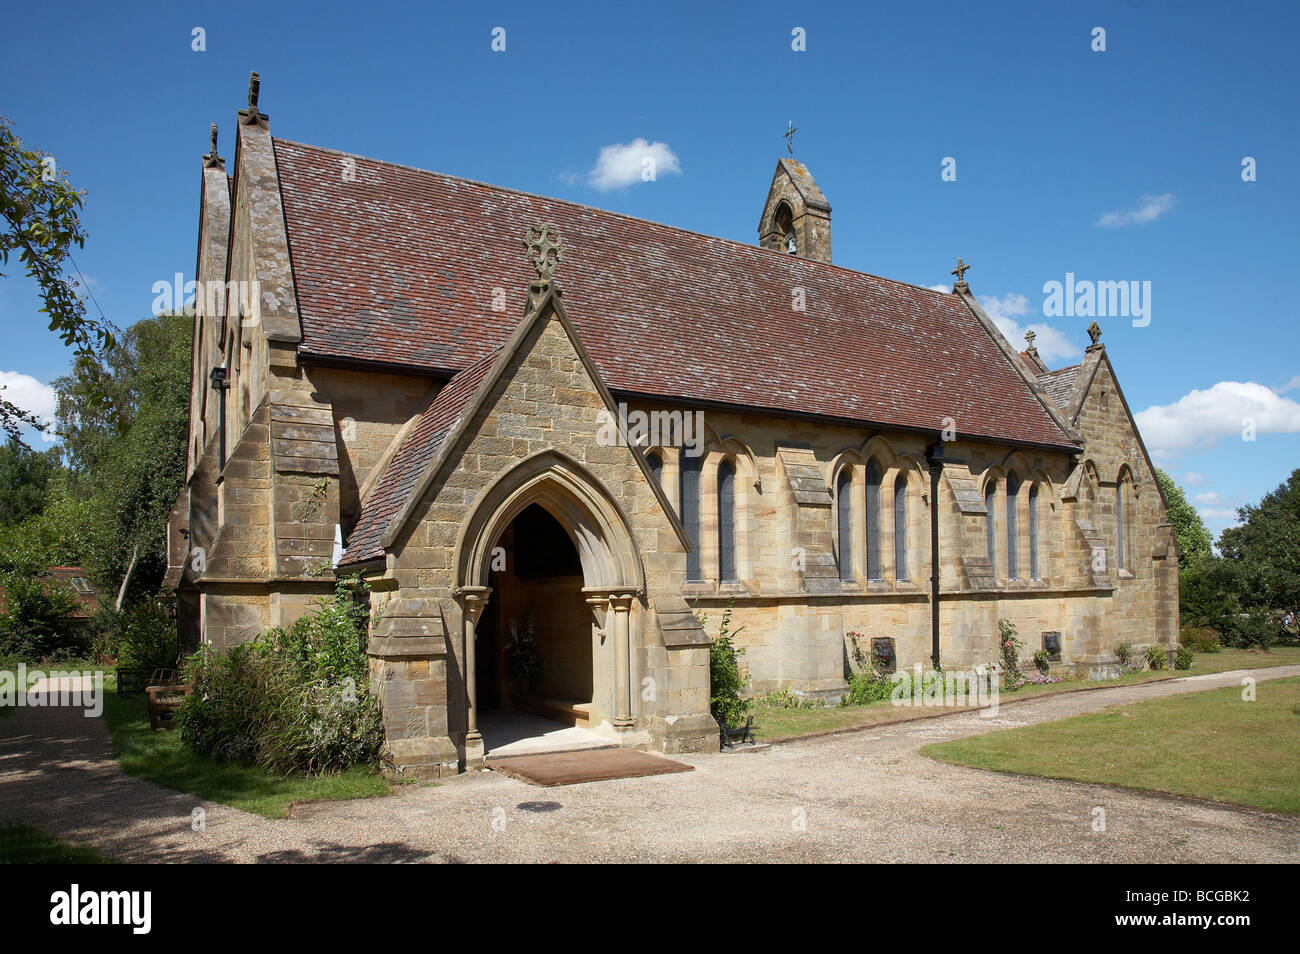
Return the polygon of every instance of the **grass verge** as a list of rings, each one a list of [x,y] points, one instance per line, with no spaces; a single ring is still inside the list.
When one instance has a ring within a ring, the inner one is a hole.
[[[1243,701],[1241,687],[1204,691],[1113,707],[1098,713],[925,746],[920,753],[937,760],[989,770],[1110,785],[1208,799],[1274,812],[1300,813],[1300,680],[1300,676],[1257,683],[1255,701]]]
[[[914,718],[920,714],[935,714],[938,710],[901,709],[886,700],[866,705],[823,708],[786,708],[754,705],[755,733],[762,742],[785,741],[828,732],[867,727]],[[1237,669],[1263,668],[1300,663],[1300,647],[1276,647],[1268,652],[1257,650],[1225,649],[1218,653],[1197,655],[1190,670],[1142,671],[1107,680],[1069,679],[1057,684],[1026,686],[1013,693],[1002,693],[1002,700],[1006,702],[1064,691],[1125,685],[1224,672]]]
[[[149,726],[146,702],[143,697],[123,697],[111,691],[105,694],[104,717],[113,741],[116,760],[127,774],[211,801],[270,818],[286,818],[291,802],[364,798],[391,794],[390,785],[374,770],[355,768],[336,775],[277,778],[257,766],[218,761],[196,755],[183,745],[176,730],[152,731]]]
[[[62,840],[32,826],[23,824],[0,825],[0,864],[117,864],[115,860],[90,847],[73,844]]]

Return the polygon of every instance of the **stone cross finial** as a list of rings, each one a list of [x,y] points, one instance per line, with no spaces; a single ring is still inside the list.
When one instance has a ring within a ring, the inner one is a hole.
[[[558,225],[548,224],[530,226],[526,237],[522,243],[541,282],[548,283],[552,280],[555,269],[561,261],[563,256],[562,242],[558,233]]]
[[[1102,332],[1100,327],[1096,321],[1093,321],[1087,330],[1091,341],[1092,345],[1097,345],[1100,340]]]
[[[1030,349],[1034,348],[1034,341],[1036,338],[1036,333],[1031,329],[1026,332],[1024,337]]]
[[[218,154],[218,125],[215,123],[211,123],[210,140],[211,145],[210,152],[204,158],[205,167],[216,167],[222,165],[222,161]]]
[[[950,273],[957,277],[957,285],[966,285],[964,278],[965,272],[972,266],[966,265],[959,256],[957,267]]]
[[[258,104],[260,89],[260,75],[255,71],[251,71],[248,92],[248,109],[241,112],[242,122],[247,125],[262,125],[264,120],[268,118],[258,110]]]
[[[793,126],[792,121],[789,121],[787,132],[782,135],[787,139],[787,146],[790,157],[793,158],[793,137],[798,128]]]

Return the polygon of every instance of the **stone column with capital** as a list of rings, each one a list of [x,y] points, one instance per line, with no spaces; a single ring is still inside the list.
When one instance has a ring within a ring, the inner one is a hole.
[[[630,610],[636,595],[635,590],[624,589],[611,592],[609,599],[614,618],[614,629],[616,669],[616,714],[612,722],[616,728],[630,728],[634,723],[631,711],[630,628]]]
[[[492,588],[484,586],[456,587],[455,595],[463,610],[462,652],[466,687],[467,727],[465,739],[465,762],[466,768],[482,764],[485,753],[477,722],[476,649],[476,625],[486,607]]]

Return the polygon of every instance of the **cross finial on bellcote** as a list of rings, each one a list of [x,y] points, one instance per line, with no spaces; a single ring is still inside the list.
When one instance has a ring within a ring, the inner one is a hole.
[[[1096,321],[1093,321],[1087,329],[1092,345],[1097,345],[1100,341],[1102,330]]]
[[[793,126],[792,121],[788,121],[788,130],[782,135],[787,139],[787,146],[790,157],[793,158],[793,139],[794,135],[797,131],[797,127]]]
[[[964,276],[971,266],[967,264],[959,257],[957,265],[955,269],[949,274],[956,275],[957,281],[953,289],[960,287],[964,287],[968,284],[965,281]]]

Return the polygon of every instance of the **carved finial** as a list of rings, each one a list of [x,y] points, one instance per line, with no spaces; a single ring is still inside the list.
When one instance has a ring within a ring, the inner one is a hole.
[[[223,161],[218,154],[218,125],[215,123],[211,123],[210,140],[211,145],[210,152],[204,158],[204,164],[206,168],[218,167],[224,165]]]
[[[1100,327],[1094,319],[1087,330],[1093,346],[1099,344],[1102,332]]]
[[[790,157],[793,158],[793,139],[794,135],[797,131],[797,127],[793,127],[792,121],[788,121],[788,130],[783,135],[787,140],[787,146]]]
[[[522,243],[542,284],[549,284],[563,256],[562,242],[558,233],[558,226],[551,224],[544,224],[539,226],[530,226],[526,237]]]
[[[959,256],[957,267],[950,273],[957,277],[957,281],[954,288],[963,287],[967,285],[964,278],[965,272],[972,266],[966,265]]]
[[[240,112],[245,125],[261,125],[268,117],[259,111],[258,105],[260,90],[260,75],[255,71],[251,71],[248,92],[248,109]]]
[[[1027,343],[1027,353],[1033,355],[1037,354],[1036,348],[1034,344],[1036,337],[1036,333],[1032,330],[1027,330],[1024,337]]]

